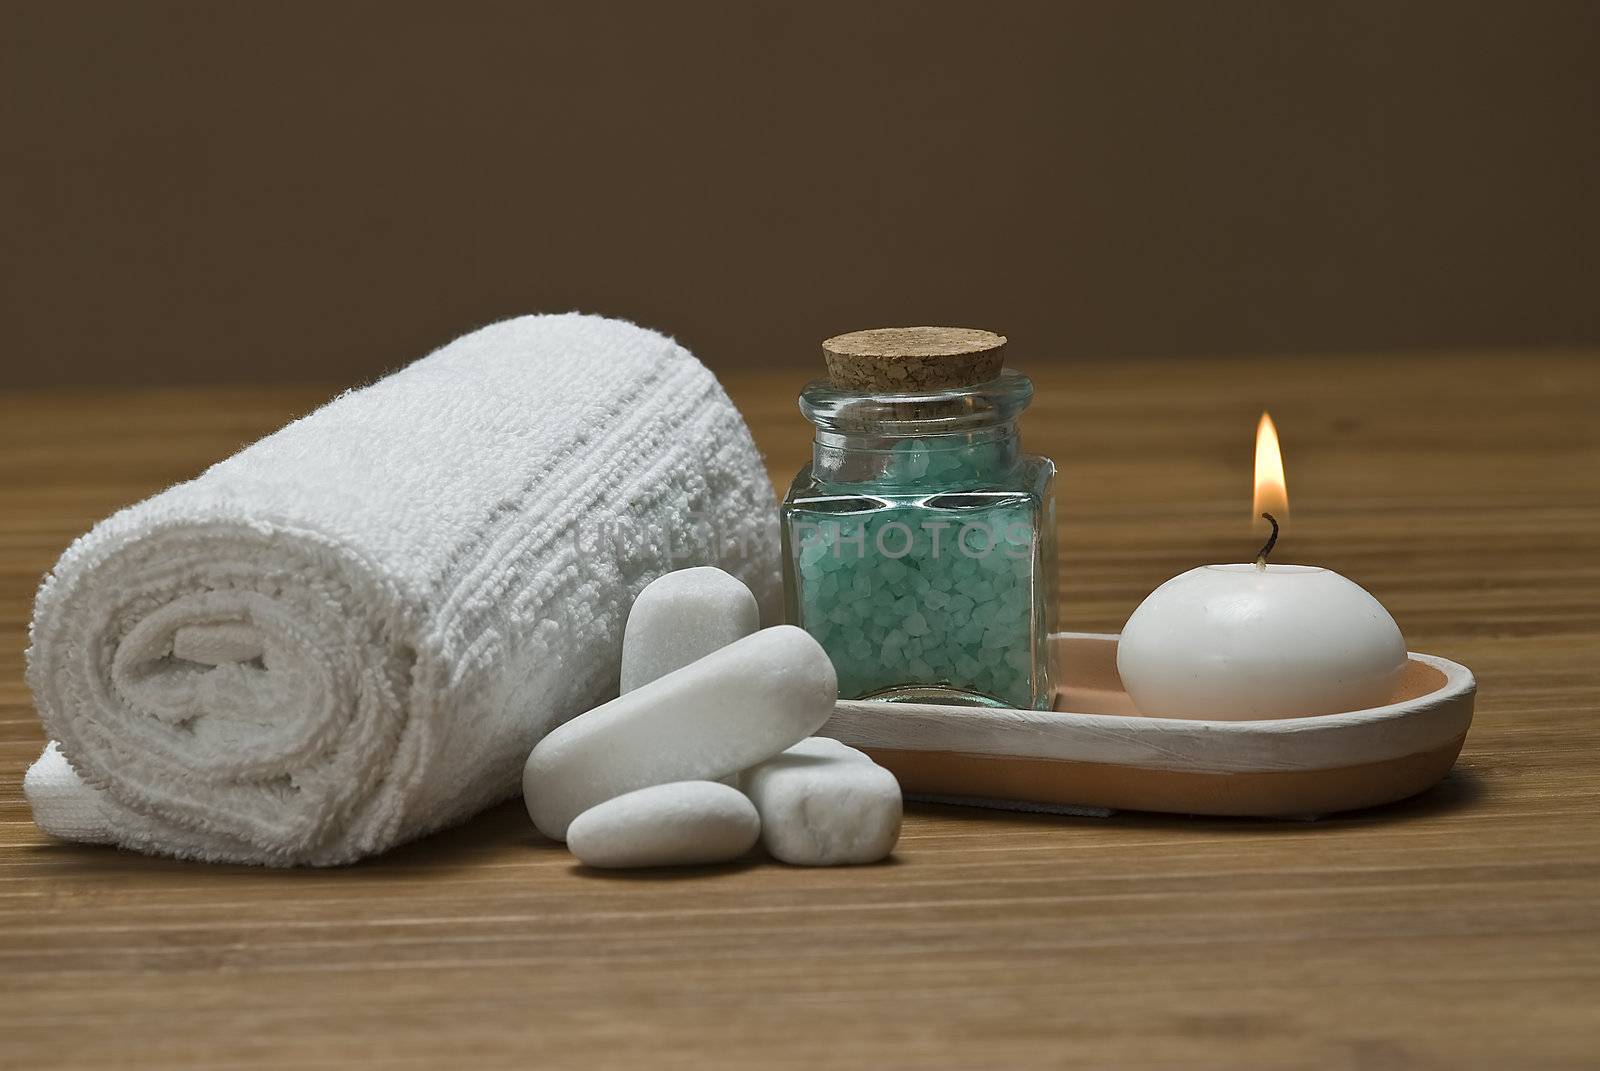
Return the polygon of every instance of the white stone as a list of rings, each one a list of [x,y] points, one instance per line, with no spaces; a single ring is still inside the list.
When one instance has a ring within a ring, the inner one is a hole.
[[[802,629],[784,624],[757,632],[557,727],[534,748],[525,765],[523,779],[524,802],[535,825],[548,836],[564,840],[571,820],[596,804],[642,787],[686,780],[718,780],[772,756],[814,732],[830,716],[838,693],[834,669],[824,649]]]
[[[655,578],[638,596],[627,614],[627,626],[622,631],[622,692],[629,692],[745,637],[760,627],[760,612],[749,589],[735,577],[712,565],[699,565]]]
[[[852,761],[872,765],[876,765],[870,756],[859,750],[831,737],[809,736],[784,751],[778,758],[793,757],[821,760],[830,759]]]
[[[759,838],[760,822],[754,805],[739,790],[712,781],[684,781],[657,785],[629,792],[594,806],[571,821],[566,841],[574,856],[590,867],[612,868],[702,865],[730,861],[747,853]]]
[[[760,815],[762,841],[771,856],[788,864],[816,866],[872,863],[889,856],[898,838],[902,815],[902,793],[894,776],[858,750],[828,738],[810,738],[746,772],[741,784]]]
[[[621,664],[621,693],[629,692],[758,630],[759,614],[755,597],[741,581],[716,567],[695,567],[664,574],[643,589],[632,605],[625,628]]]
[[[755,597],[743,583],[724,570],[709,566],[687,568],[664,575],[649,583],[634,601],[625,627],[621,671],[621,693],[629,692],[758,630],[759,613]],[[721,783],[739,788],[740,771],[719,779]]]

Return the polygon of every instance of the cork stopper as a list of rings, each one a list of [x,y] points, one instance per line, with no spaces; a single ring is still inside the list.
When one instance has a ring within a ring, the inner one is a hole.
[[[877,391],[913,391],[958,388],[986,382],[1000,375],[1005,336],[978,329],[922,326],[863,330],[828,338],[822,345],[830,379],[835,386],[847,389]]]

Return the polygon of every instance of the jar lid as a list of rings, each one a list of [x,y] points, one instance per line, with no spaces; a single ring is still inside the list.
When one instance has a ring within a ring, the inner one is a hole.
[[[835,336],[824,341],[822,347],[831,381],[840,388],[876,391],[911,391],[959,388],[986,382],[1000,375],[1005,336],[979,329],[922,326],[863,330]]]

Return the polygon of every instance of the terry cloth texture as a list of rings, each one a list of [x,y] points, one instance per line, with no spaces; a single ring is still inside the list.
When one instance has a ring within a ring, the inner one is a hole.
[[[770,624],[781,610],[776,512],[770,481],[742,419],[709,371],[672,339],[621,321],[573,314],[515,318],[471,333],[379,382],[344,395],[186,482],[111,516],[70,546],[42,585],[34,610],[27,677],[51,744],[25,781],[36,824],[54,835],[188,858],[279,865],[347,863],[459,821],[516,793],[527,753],[550,728],[617,693],[622,629],[633,598],[653,578],[679,567],[720,565],[753,589]]]

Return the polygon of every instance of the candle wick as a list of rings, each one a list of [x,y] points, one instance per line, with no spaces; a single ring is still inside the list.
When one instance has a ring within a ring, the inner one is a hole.
[[[1279,534],[1279,524],[1272,514],[1264,512],[1260,515],[1271,524],[1271,533],[1258,553],[1254,564],[1258,570],[1265,571],[1268,557],[1275,547]]]

